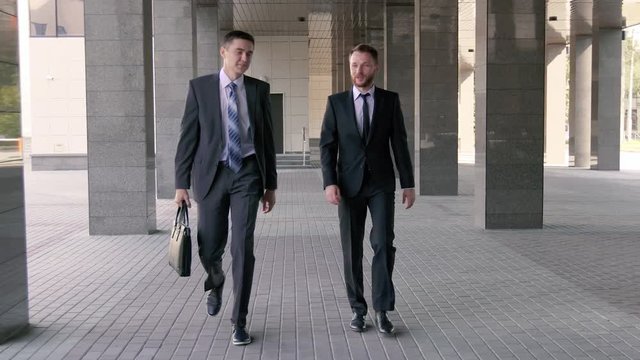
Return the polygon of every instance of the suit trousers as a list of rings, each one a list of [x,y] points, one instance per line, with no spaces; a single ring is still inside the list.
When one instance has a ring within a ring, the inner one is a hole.
[[[222,288],[225,282],[225,276],[222,266],[222,258],[227,241],[229,225],[229,213],[232,221],[230,251],[232,258],[232,270],[234,299],[231,322],[240,326],[246,325],[246,319],[252,284],[255,259],[253,250],[254,246],[254,232],[259,202],[262,195],[262,183],[257,161],[253,155],[243,159],[243,164],[238,174],[232,171],[221,161],[209,193],[198,204],[198,218],[197,237],[200,259],[207,276],[204,283],[205,291],[215,288]]]
[[[351,198],[343,197],[338,207],[339,215],[341,240],[344,260],[344,271],[347,294],[353,312],[363,315],[367,314],[367,304],[363,295],[363,270],[362,265],[365,225],[368,207],[371,214],[372,226],[370,234],[370,243],[373,250],[373,255],[371,267],[372,277],[372,303],[375,311],[393,311],[395,304],[395,293],[392,278],[396,250],[393,245],[394,235],[394,192],[388,192],[377,190],[369,184],[369,180],[365,176],[365,181],[361,190],[356,196]]]

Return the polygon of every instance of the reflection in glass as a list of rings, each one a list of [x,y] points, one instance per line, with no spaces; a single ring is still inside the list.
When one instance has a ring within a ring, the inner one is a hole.
[[[58,36],[84,36],[84,0],[57,0],[57,17],[58,15],[57,32]]]
[[[3,61],[0,61],[0,164],[5,164],[8,162],[21,161],[21,138],[20,111],[18,80],[18,68],[17,64]],[[7,50],[15,54],[17,51],[16,44],[7,44]],[[2,16],[1,22],[10,22],[14,19],[10,17]]]
[[[55,14],[56,10],[55,6],[56,0],[29,0],[30,8],[31,36],[35,37],[56,36],[55,28],[56,24]]]
[[[30,10],[31,32],[31,37],[49,37],[84,36],[84,0],[30,0]]]

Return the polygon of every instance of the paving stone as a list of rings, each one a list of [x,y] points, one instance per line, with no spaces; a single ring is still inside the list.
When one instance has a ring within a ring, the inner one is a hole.
[[[190,278],[179,278],[166,263],[167,234],[175,215],[174,205],[169,200],[157,200],[158,232],[150,235],[88,236],[87,171],[29,172],[25,173],[30,316],[31,332],[0,346],[0,359],[463,359],[640,359],[640,242],[640,171],[604,172],[556,168],[545,168],[544,229],[485,231],[473,225],[473,167],[460,165],[460,196],[419,197],[413,209],[396,208],[396,268],[393,276],[396,287],[396,311],[389,314],[398,331],[391,339],[377,334],[371,313],[367,317],[368,330],[357,334],[348,329],[351,314],[344,288],[337,208],[324,202],[319,170],[280,170],[277,206],[272,213],[258,216],[255,241],[256,267],[248,328],[255,342],[246,347],[231,346],[231,286],[225,289],[221,314],[210,318],[205,311],[206,294],[202,290],[203,272],[195,255]],[[371,249],[365,245],[365,293],[369,302]],[[230,257],[224,257],[223,268],[230,272]],[[191,226],[198,226],[194,208]]]

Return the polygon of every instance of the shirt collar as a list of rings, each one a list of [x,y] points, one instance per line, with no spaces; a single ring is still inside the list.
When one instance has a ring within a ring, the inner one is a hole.
[[[225,88],[232,82],[222,68],[219,73],[220,75],[220,82],[221,86],[223,89]],[[244,83],[244,75],[241,75],[241,76],[234,81],[233,81],[239,89],[243,87]]]
[[[352,89],[353,97],[354,101],[362,94],[358,88],[354,85],[353,84]],[[375,91],[375,85],[373,85],[364,93],[369,93],[373,100],[373,96]]]

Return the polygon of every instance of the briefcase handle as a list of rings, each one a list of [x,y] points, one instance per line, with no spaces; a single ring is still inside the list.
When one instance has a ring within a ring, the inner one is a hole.
[[[180,207],[178,208],[175,219],[174,224],[178,224],[179,223],[183,224],[187,227],[189,227],[189,223],[188,208],[186,204],[187,203],[183,201]]]

